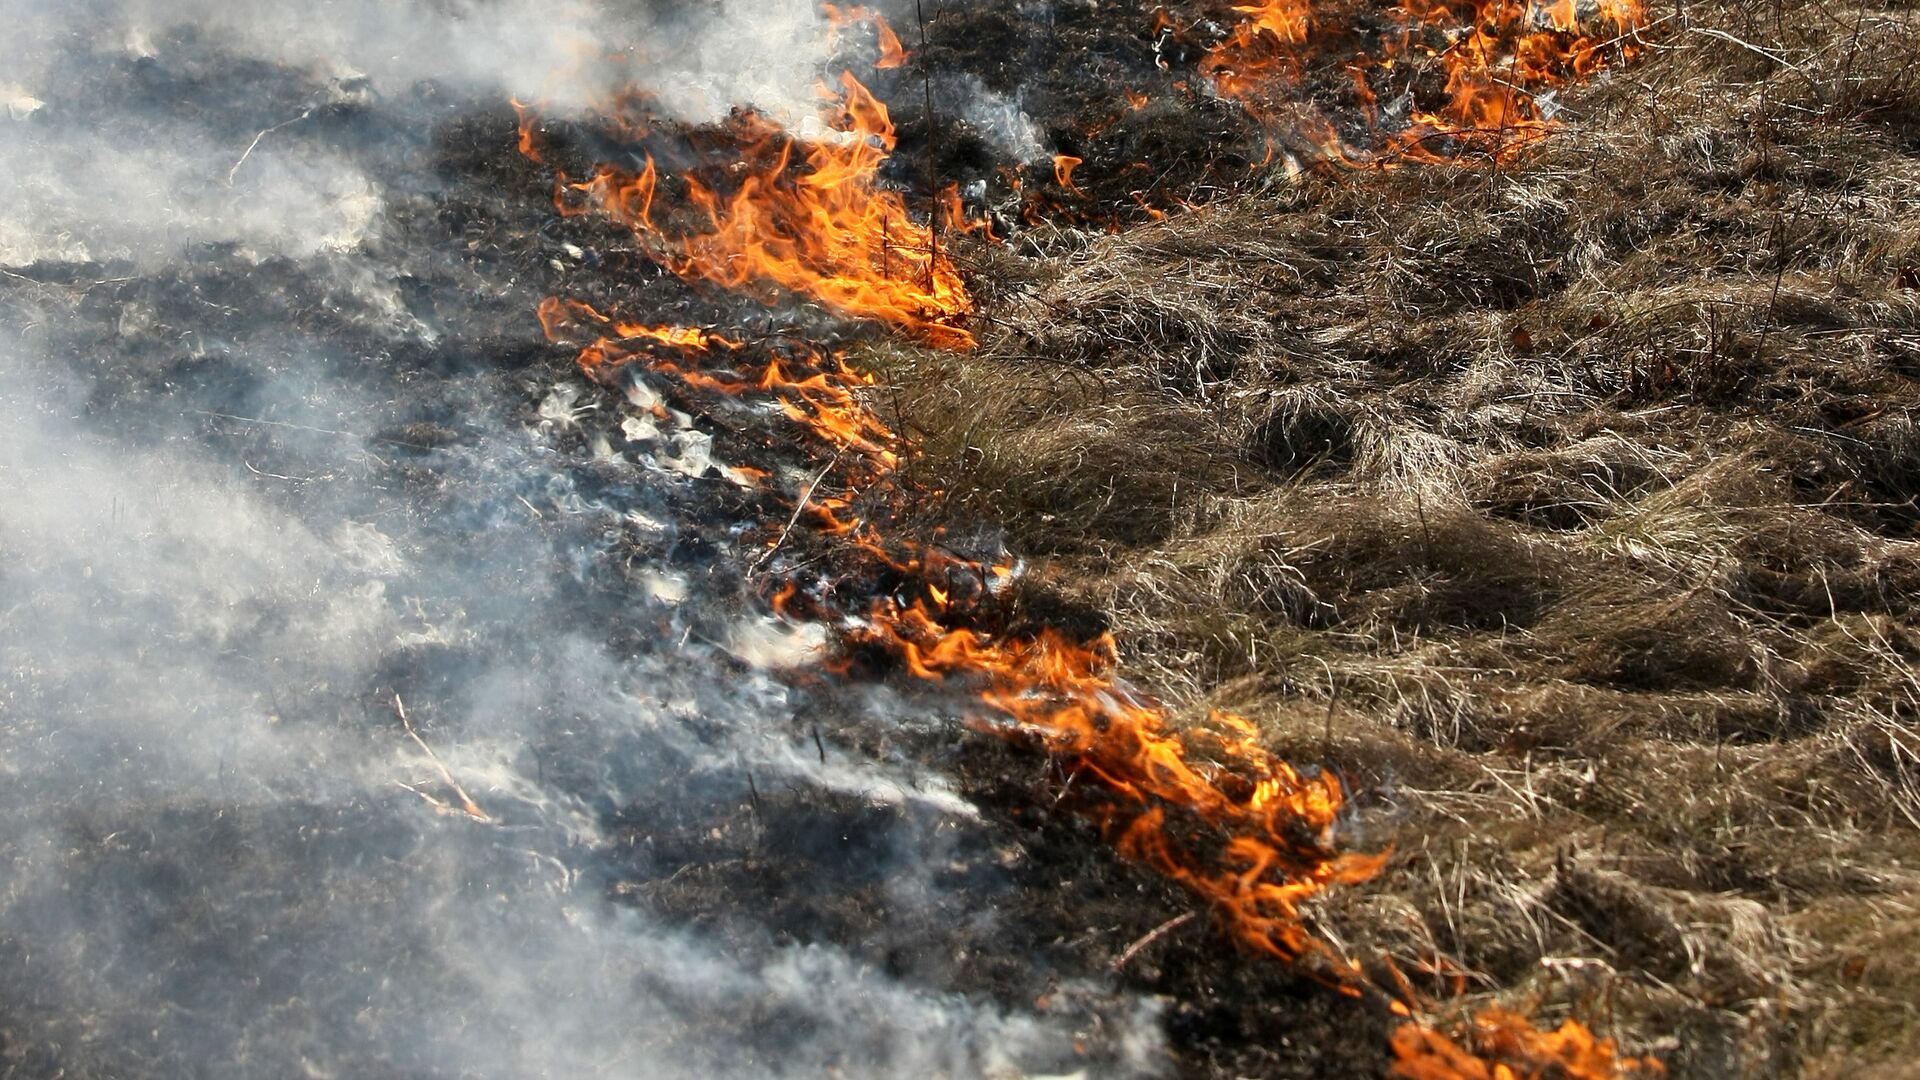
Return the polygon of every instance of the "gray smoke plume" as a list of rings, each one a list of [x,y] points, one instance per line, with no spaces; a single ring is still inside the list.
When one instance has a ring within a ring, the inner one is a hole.
[[[4,0],[0,15],[10,29],[8,89],[13,100],[40,95],[53,53],[82,39],[95,51],[150,58],[183,30],[235,54],[298,70],[324,81],[366,78],[388,95],[429,78],[474,93],[517,96],[565,111],[604,101],[609,91],[631,84],[648,88],[690,120],[712,119],[736,104],[797,113],[811,112],[811,90],[833,45],[827,22],[811,0],[733,0],[612,3],[598,0],[335,0],[235,4],[221,0],[81,0],[75,3]]]
[[[697,564],[673,553],[703,544],[732,559],[703,445],[688,435],[671,454],[607,438],[620,424],[576,376],[529,362],[539,282],[464,237],[507,211],[434,163],[464,114],[498,109],[506,93],[583,105],[616,79],[650,85],[691,115],[806,98],[825,40],[811,4],[373,3],[242,5],[199,0],[7,2],[0,13],[17,31],[0,120],[0,973],[0,1067],[15,1075],[151,1077],[1004,1075],[1071,1066],[1091,1016],[1106,1033],[1112,1071],[1152,1072],[1160,1053],[1150,1008],[1064,986],[1048,1010],[922,984],[850,950],[756,918],[779,897],[713,895],[714,918],[664,918],[647,900],[718,866],[712,850],[763,852],[761,797],[881,822],[862,860],[903,923],[948,902],[926,868],[978,817],[962,796],[914,764],[818,744],[797,718],[803,702],[771,666],[818,643],[712,592]]]

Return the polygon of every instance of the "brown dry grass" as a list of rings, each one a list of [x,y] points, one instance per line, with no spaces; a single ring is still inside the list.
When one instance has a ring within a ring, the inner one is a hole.
[[[1897,1075],[1920,1055],[1920,727],[1920,412],[1920,25],[1907,10],[1781,4],[1662,11],[1659,42],[1639,64],[1568,97],[1570,125],[1525,167],[1266,180],[1261,191],[1109,238],[1059,234],[1024,253],[975,252],[997,286],[983,349],[963,357],[876,347],[957,521],[998,521],[1055,586],[1114,613],[1134,676],[1192,706],[1227,705],[1263,720],[1276,748],[1343,769],[1362,793],[1356,844],[1397,846],[1391,872],[1326,911],[1328,932],[1415,959],[1437,947],[1473,971],[1475,992],[1585,1014],[1686,1076]]]

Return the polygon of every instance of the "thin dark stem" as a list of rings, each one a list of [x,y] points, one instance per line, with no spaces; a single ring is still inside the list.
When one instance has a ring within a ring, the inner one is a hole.
[[[930,298],[935,294],[935,274],[939,256],[939,193],[937,181],[935,119],[931,81],[931,70],[927,55],[928,40],[922,0],[915,0],[916,15],[919,31],[920,54],[925,104],[926,140],[926,168],[930,209],[929,220],[930,254],[927,269],[927,292]]]

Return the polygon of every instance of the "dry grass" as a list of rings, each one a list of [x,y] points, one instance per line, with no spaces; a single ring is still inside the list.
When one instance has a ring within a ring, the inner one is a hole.
[[[1417,960],[1437,948],[1468,967],[1475,991],[1582,1011],[1687,1076],[1896,1075],[1920,1055],[1919,983],[1905,958],[1920,941],[1920,412],[1920,27],[1911,11],[1781,5],[1663,12],[1659,43],[1641,63],[1567,99],[1573,121],[1538,159],[1508,172],[1423,170],[1291,181],[1114,237],[1055,236],[1048,255],[980,252],[998,281],[985,348],[975,355],[882,354],[956,519],[1003,522],[1017,551],[1043,557],[1056,586],[1114,613],[1137,676],[1188,703],[1229,705],[1261,718],[1286,754],[1336,764],[1365,791],[1360,842],[1398,846],[1391,873],[1327,911],[1331,931]]]

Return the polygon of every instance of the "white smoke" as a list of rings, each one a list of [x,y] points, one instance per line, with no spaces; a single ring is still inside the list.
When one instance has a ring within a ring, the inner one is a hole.
[[[554,588],[525,571],[542,557],[538,524],[504,525],[505,551],[485,556],[357,490],[369,467],[353,444],[312,433],[306,478],[216,462],[178,436],[137,443],[78,418],[85,404],[50,358],[13,346],[0,355],[0,560],[0,774],[0,926],[29,952],[10,961],[60,1023],[93,1031],[73,1063],[125,1073],[129,1023],[178,1076],[218,1062],[278,1075],[295,1059],[314,1075],[362,1075],[374,1062],[407,1062],[472,1076],[648,1077],[998,1074],[1065,1054],[1073,1032],[1052,1020],[899,983],[824,945],[762,948],[750,956],[609,906],[579,879],[580,851],[611,846],[594,808],[647,797],[671,771],[735,785],[744,764],[766,785],[814,786],[883,804],[908,799],[964,822],[966,804],[836,751],[823,765],[791,732],[787,691],[763,674],[723,676],[702,650],[659,664],[618,660],[599,643],[553,626]],[[522,637],[525,656],[492,658],[439,710],[422,746],[365,694],[383,664],[430,644],[502,638]],[[451,474],[481,490],[537,468],[524,436],[505,428]],[[263,395],[345,416],[374,411],[351,388],[315,378],[265,390]],[[331,486],[324,503],[349,512],[331,529],[251,491],[297,480]],[[1150,1071],[1157,1044],[1145,1013],[1119,1019],[1139,1027],[1128,1070]],[[565,784],[543,772],[558,739],[567,752]],[[491,824],[458,813],[462,792],[479,802]],[[138,910],[155,904],[174,913],[159,927]],[[728,1035],[775,1016],[779,1030]],[[49,901],[74,894],[98,898],[76,908]]]
[[[0,266],[53,261],[152,260],[200,243],[226,243],[291,256],[350,249],[368,238],[379,203],[378,178],[337,150],[311,144],[307,132],[319,110],[404,94],[427,82],[484,100],[533,102],[550,115],[582,111],[631,86],[653,94],[659,107],[692,123],[717,120],[736,107],[752,107],[796,125],[815,119],[815,88],[833,47],[833,35],[812,0],[735,0],[697,5],[604,3],[599,0],[375,0],[239,3],[224,0],[95,0],[83,4],[0,0],[0,23],[10,27],[9,64],[0,93],[0,228]],[[309,89],[245,129],[213,131],[175,113],[119,116],[75,101],[75,83],[105,64],[177,66],[190,78],[222,58],[272,64]],[[62,113],[88,108],[83,124]]]
[[[563,112],[605,101],[609,91],[631,85],[657,92],[689,120],[715,119],[737,104],[797,115],[811,112],[812,90],[833,44],[828,25],[813,0],[718,0],[696,3],[615,3],[598,0],[275,0],[241,4],[225,0],[86,0],[72,4],[44,0],[0,0],[0,19],[10,30],[8,79],[15,99],[43,95],[54,52],[83,40],[92,48],[136,58],[159,54],[182,32],[240,55],[307,72],[322,81],[367,77],[379,92],[391,95],[427,79],[476,94],[515,95]]]
[[[440,348],[481,298],[511,303],[531,337],[534,285],[451,252],[410,250],[396,221],[447,180],[419,160],[432,135],[397,103],[425,80],[449,108],[495,111],[507,94],[577,107],[622,82],[655,87],[692,119],[740,104],[807,110],[828,38],[811,2],[654,5],[437,0],[245,4],[203,0],[0,0],[12,37],[0,118],[0,327],[0,601],[0,1012],[26,1072],[137,1076],[401,1075],[645,1077],[1010,1074],[1031,1061],[1072,1061],[1078,1018],[903,982],[834,947],[680,927],[608,901],[607,866],[631,839],[608,826],[609,813],[664,791],[686,792],[689,815],[724,818],[753,782],[897,814],[886,898],[909,916],[938,902],[924,836],[978,825],[971,807],[939,781],[801,736],[792,693],[763,666],[797,646],[738,612],[705,643],[687,612],[718,604],[675,566],[653,566],[619,608],[662,636],[638,656],[612,649],[585,594],[613,540],[642,518],[673,529],[671,493],[697,480],[610,447],[591,466],[632,472],[626,503],[575,490],[556,415],[519,422],[511,377],[488,375],[483,337],[462,341],[473,374],[385,376],[395,354]],[[1101,1006],[1124,1072],[1152,1072],[1161,1057],[1150,1009]],[[376,432],[410,418],[408,395],[432,402],[460,438],[438,449]],[[403,704],[393,684],[411,677],[427,686]]]
[[[941,97],[998,152],[1012,162],[1033,163],[1048,159],[1053,155],[1045,137],[1017,98],[1010,98],[995,91],[976,75],[963,73],[941,80]]]
[[[325,251],[351,250],[368,236],[381,203],[373,182],[344,156],[267,139],[249,155],[245,146],[222,145],[200,130],[178,126],[110,124],[87,131],[49,130],[47,124],[0,121],[0,159],[7,163],[0,190],[0,265],[23,265],[40,261],[154,261],[200,244],[223,243],[298,257]]]

